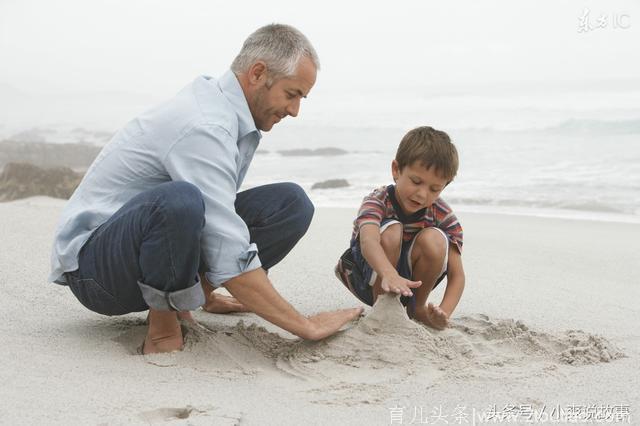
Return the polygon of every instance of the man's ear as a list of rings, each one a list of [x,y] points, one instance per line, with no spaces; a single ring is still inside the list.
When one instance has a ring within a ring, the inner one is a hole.
[[[267,74],[268,70],[264,61],[257,61],[253,64],[252,64],[247,73],[248,80],[251,85],[261,85],[265,83],[267,79]]]

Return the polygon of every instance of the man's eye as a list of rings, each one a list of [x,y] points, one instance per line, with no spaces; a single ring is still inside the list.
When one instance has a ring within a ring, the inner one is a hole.
[[[288,99],[292,99],[295,98],[295,95],[292,94],[287,92],[286,95]]]
[[[417,185],[421,183],[418,181],[412,180],[413,183]]]

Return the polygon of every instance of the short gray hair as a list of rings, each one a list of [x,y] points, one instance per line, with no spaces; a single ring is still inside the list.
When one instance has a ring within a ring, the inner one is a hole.
[[[299,62],[303,56],[308,57],[319,71],[320,67],[319,57],[307,37],[294,27],[282,24],[271,24],[259,28],[246,39],[241,50],[231,65],[231,70],[236,74],[245,72],[258,60],[264,61],[270,74],[268,79],[272,81],[294,75]]]

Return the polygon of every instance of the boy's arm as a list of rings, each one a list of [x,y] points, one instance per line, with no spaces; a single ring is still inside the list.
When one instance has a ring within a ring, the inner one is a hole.
[[[440,307],[446,314],[450,318],[460,300],[465,286],[465,275],[463,267],[461,255],[456,246],[450,243],[447,270],[447,285]]]
[[[359,238],[362,254],[365,259],[380,278],[382,290],[386,292],[392,292],[406,296],[412,296],[411,288],[419,287],[421,283],[408,280],[400,276],[389,260],[380,242],[380,229],[377,224],[368,223],[361,226]]]

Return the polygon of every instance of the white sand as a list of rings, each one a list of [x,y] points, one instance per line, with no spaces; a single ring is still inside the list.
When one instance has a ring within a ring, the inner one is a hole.
[[[633,425],[640,406],[640,332],[638,328],[640,315],[640,225],[460,213],[465,230],[464,261],[468,284],[450,329],[437,333],[407,319],[394,297],[383,300],[354,326],[323,342],[301,342],[251,314],[213,315],[199,311],[195,315],[202,327],[188,327],[185,352],[146,357],[135,354],[145,332],[142,313],[110,318],[92,313],[81,306],[66,288],[46,283],[52,235],[63,201],[43,198],[0,204],[0,288],[1,348],[0,393],[2,424],[390,424],[392,414],[403,413],[403,424],[427,418],[440,408],[451,425],[456,407],[469,415],[495,404],[499,410],[508,404],[549,411],[558,405],[629,406]],[[269,274],[278,290],[304,313],[359,305],[333,276],[332,266],[348,241],[353,211],[342,209],[319,209],[309,233],[287,259]],[[429,298],[441,300],[442,287]]]

